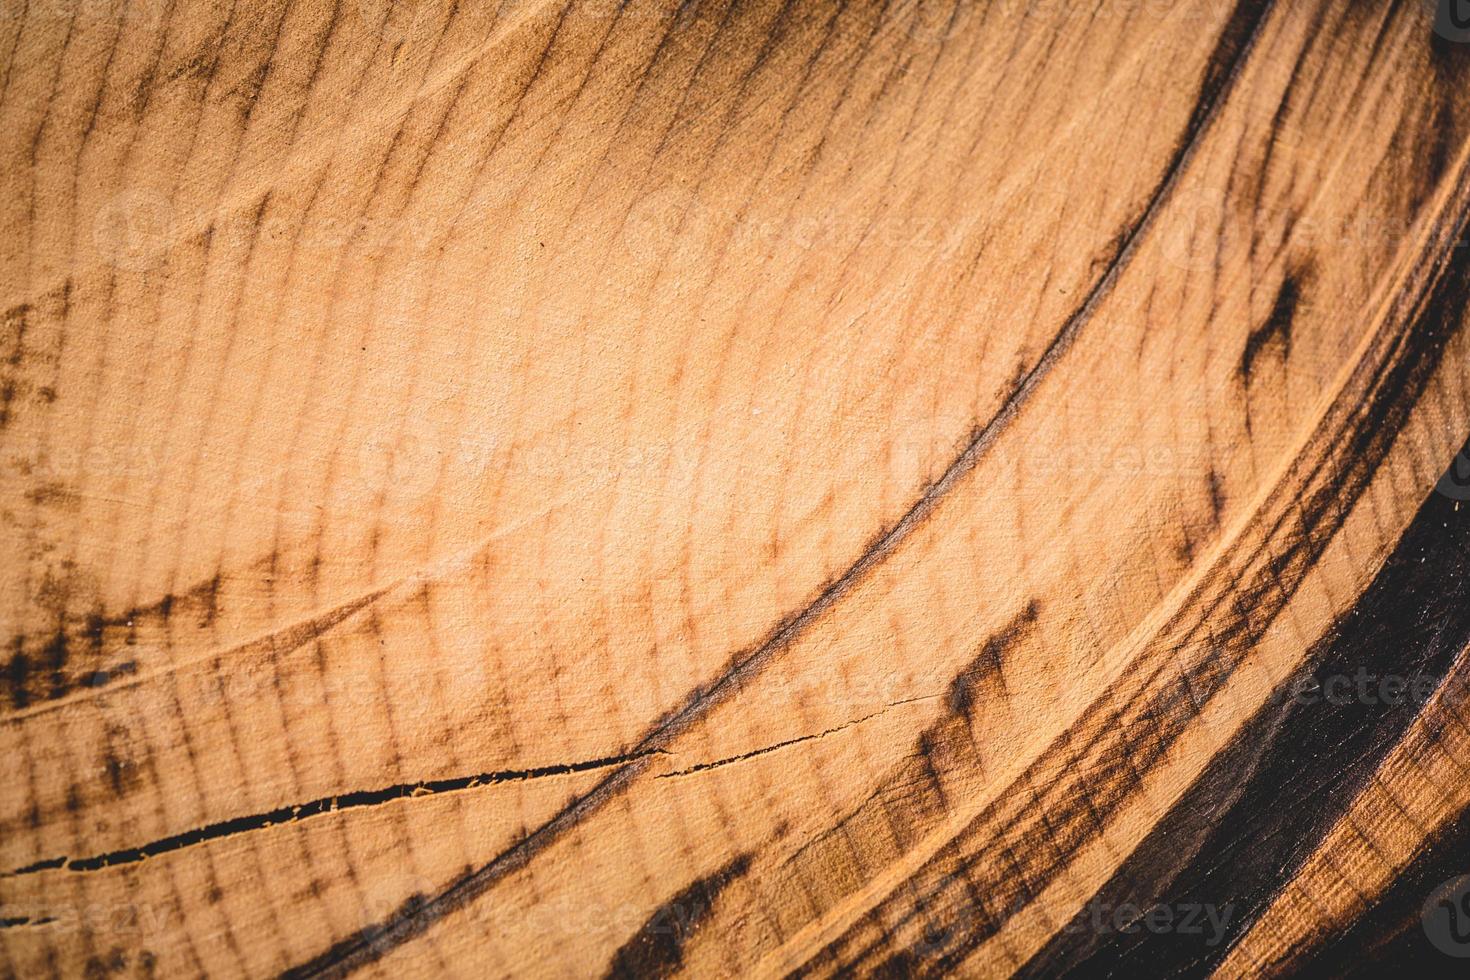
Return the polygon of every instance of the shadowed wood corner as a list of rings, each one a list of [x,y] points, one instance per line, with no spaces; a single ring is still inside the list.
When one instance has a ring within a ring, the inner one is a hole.
[[[1462,976],[1470,958],[1470,12],[1468,0],[1102,0],[2,0],[0,53],[0,977]]]

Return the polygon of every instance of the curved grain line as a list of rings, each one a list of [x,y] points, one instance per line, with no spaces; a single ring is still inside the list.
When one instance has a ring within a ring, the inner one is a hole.
[[[928,520],[941,501],[964,479],[1014,418],[1110,292],[1156,218],[1235,83],[1276,1],[1238,0],[1207,67],[1193,112],[1168,165],[1139,217],[1119,236],[1120,246],[1100,276],[1030,369],[1017,381],[994,416],[976,429],[963,450],[893,526],[879,534],[848,568],[799,611],[785,620],[751,650],[738,654],[715,680],[690,692],[683,706],[658,723],[628,752],[630,756],[663,749],[717,705],[731,697],[879,566],[911,533]],[[614,798],[648,767],[645,755],[618,769],[491,861],[465,874],[430,899],[411,901],[382,923],[350,935],[312,959],[283,971],[282,977],[345,976],[420,935],[447,914],[477,898],[505,876],[521,868],[578,823]]]
[[[1095,824],[1122,805],[1126,792],[1100,815],[1092,800],[1101,771],[1128,781],[1130,775],[1114,772],[1120,739],[1109,734],[1147,717],[1151,739],[1143,765],[1160,757],[1192,717],[1176,718],[1180,706],[1164,676],[1178,649],[1208,627],[1212,614],[1229,600],[1262,599],[1268,587],[1289,593],[1306,573],[1278,567],[1279,559],[1260,564],[1278,538],[1285,537],[1285,555],[1326,547],[1367,485],[1404,421],[1382,417],[1391,408],[1405,414],[1416,402],[1453,334],[1464,328],[1463,319],[1450,326],[1430,322],[1462,310],[1470,262],[1455,243],[1470,220],[1470,162],[1466,162],[1438,220],[1426,232],[1429,270],[1417,267],[1389,293],[1384,323],[1363,340],[1360,353],[1302,445],[1221,550],[1164,621],[1135,642],[1159,648],[1129,664],[1119,678],[1139,677],[1135,692],[1120,695],[1111,689],[1093,701],[1074,725],[1058,735],[1015,782],[956,830],[936,832],[924,858],[903,878],[871,892],[871,905],[902,901],[905,886],[925,889],[923,900],[883,919],[895,931],[922,913],[923,903],[961,880],[977,865],[976,836],[992,842],[1035,843],[1038,835],[1056,839],[1055,819],[1081,819],[1072,801],[1079,798]],[[1003,897],[1019,889],[1024,902],[1005,903],[994,919],[975,923],[953,941],[967,946],[978,930],[989,936],[1051,881],[1062,862],[1045,865],[1013,858],[1004,880],[981,883]],[[1245,651],[1178,669],[1196,714],[1249,653]],[[1258,573],[1244,583],[1229,564],[1231,548],[1256,521],[1271,524],[1267,538],[1243,560]],[[857,918],[868,906],[854,912],[849,929],[806,957],[835,952],[843,941],[859,942]],[[1327,446],[1338,464],[1329,477],[1307,462],[1312,446]],[[1079,775],[1070,784],[1057,779],[1035,788],[1034,778],[1050,764],[1064,773],[1090,773],[1088,786]],[[1224,647],[1251,643],[1254,628],[1243,618],[1234,636],[1212,639]],[[889,952],[887,934],[858,948],[855,957],[878,956]],[[1349,499],[1328,516],[1340,483],[1347,482]],[[957,862],[959,870],[924,882],[925,871],[938,876],[946,858]],[[958,965],[954,952],[935,951],[951,969]],[[1264,599],[1274,619],[1285,603]],[[1426,351],[1414,347],[1419,334],[1428,335]],[[1331,526],[1320,540],[1314,536],[1320,522]],[[1317,523],[1307,521],[1298,511],[1317,514]],[[843,966],[852,968],[858,960],[844,955]]]

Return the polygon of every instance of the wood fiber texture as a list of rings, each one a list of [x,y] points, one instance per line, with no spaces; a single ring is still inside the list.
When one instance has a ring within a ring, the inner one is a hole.
[[[0,976],[550,977],[1463,975],[1470,956],[1470,30],[1467,0],[87,0],[0,0]]]

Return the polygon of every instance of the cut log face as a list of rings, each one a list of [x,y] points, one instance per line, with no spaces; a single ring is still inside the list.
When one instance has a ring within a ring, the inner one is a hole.
[[[1455,971],[1470,958],[1470,18],[1465,0],[1067,3],[780,0],[79,0],[8,3],[0,20],[0,642],[0,972],[7,976],[1237,976]]]

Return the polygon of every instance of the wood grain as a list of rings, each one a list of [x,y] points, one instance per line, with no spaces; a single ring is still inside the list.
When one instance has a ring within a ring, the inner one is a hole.
[[[1453,974],[1470,948],[1470,407],[1470,14],[1461,2],[959,0],[5,0],[0,25],[0,622],[0,963],[6,976],[993,976],[1217,976]]]

